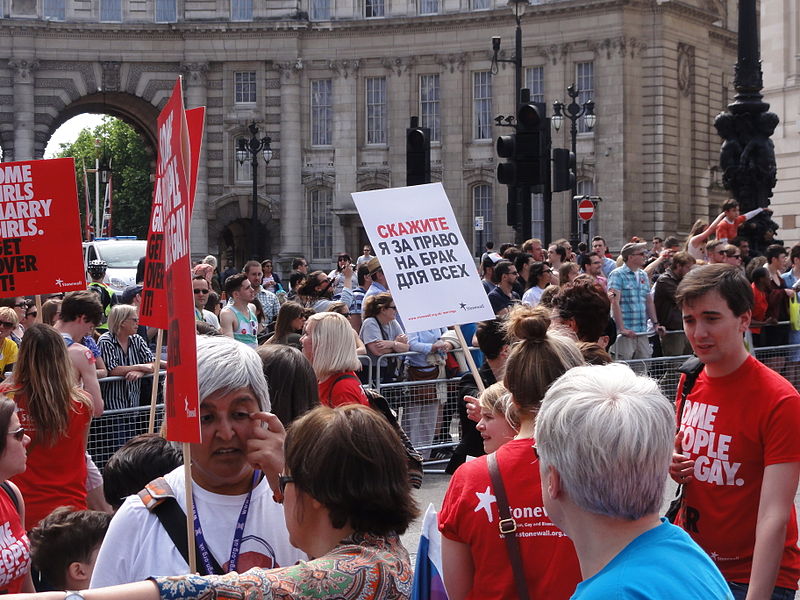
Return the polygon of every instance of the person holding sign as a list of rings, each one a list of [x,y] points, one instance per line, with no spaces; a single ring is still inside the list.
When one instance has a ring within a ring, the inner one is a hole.
[[[259,356],[244,345],[224,337],[197,336],[197,363],[200,401],[201,443],[191,445],[195,540],[198,548],[198,569],[205,574],[247,570],[252,567],[271,568],[293,564],[305,555],[290,544],[280,505],[274,501],[270,485],[253,463],[263,466],[262,449],[282,427],[277,417],[265,413],[270,409],[269,395]],[[181,540],[186,540],[185,519],[182,508],[186,506],[184,468],[180,466],[149,485],[137,495],[128,497],[114,517],[97,558],[91,586],[96,587],[139,581],[151,576],[184,574],[189,572],[188,562],[175,545],[161,518],[174,525],[176,521],[157,507],[177,502],[177,526],[184,525]],[[155,498],[165,498],[159,504]]]
[[[258,598],[278,600],[306,599],[311,600],[403,600],[411,597],[413,573],[408,553],[399,539],[419,512],[411,492],[405,456],[400,438],[383,416],[372,409],[360,405],[337,408],[319,407],[299,418],[285,435],[285,469],[276,487],[285,504],[285,518],[292,542],[315,559],[278,569],[255,568],[222,576],[185,575],[176,577],[162,577],[118,587],[71,592],[70,600],[170,600],[204,598]],[[11,596],[9,600],[20,599],[64,600],[64,591],[43,594]],[[102,567],[98,559],[95,574]]]
[[[225,290],[231,302],[223,308],[220,314],[221,333],[252,348],[257,348],[258,323],[255,307],[252,303],[255,297],[255,290],[245,273],[238,273],[229,277],[225,282]]]

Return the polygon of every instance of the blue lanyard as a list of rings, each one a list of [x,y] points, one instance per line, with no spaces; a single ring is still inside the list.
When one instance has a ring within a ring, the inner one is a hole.
[[[243,504],[237,523],[234,534],[228,568],[228,572],[232,572],[236,571],[243,534],[251,500],[252,492],[260,478],[261,474],[260,470],[255,470],[252,485]],[[202,562],[205,568],[206,574],[215,574],[212,563],[210,551],[206,543],[200,522],[197,510],[196,503],[193,503],[193,515],[194,521],[195,537]]]

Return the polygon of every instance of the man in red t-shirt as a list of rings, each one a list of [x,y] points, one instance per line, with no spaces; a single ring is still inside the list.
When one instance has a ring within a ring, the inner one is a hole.
[[[797,545],[797,525],[793,502],[800,473],[800,395],[790,383],[747,353],[741,337],[750,324],[754,293],[740,269],[720,263],[695,268],[681,281],[675,297],[683,313],[684,329],[697,357],[706,365],[684,403],[679,389],[677,399],[679,432],[670,472],[674,480],[685,485],[682,505],[676,521],[709,554],[725,577],[736,599],[793,598],[800,575],[800,552]]]

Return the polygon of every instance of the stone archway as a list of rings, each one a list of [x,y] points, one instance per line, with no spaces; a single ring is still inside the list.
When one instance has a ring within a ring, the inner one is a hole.
[[[154,157],[157,146],[157,118],[159,110],[152,104],[134,95],[122,92],[96,92],[82,97],[61,110],[58,115],[50,124],[47,139],[66,121],[80,114],[89,113],[106,114],[120,119],[132,126],[145,140],[148,146],[154,150]],[[42,156],[45,148],[39,149],[37,143],[37,155]]]
[[[216,248],[210,247],[209,252],[221,257],[223,262],[228,259],[232,259],[237,270],[250,258],[249,234],[250,230],[250,196],[231,194],[218,200],[210,211],[208,238],[210,244],[216,244]],[[259,221],[258,236],[258,252],[260,260],[273,257],[280,245],[280,232],[279,209],[274,200],[259,195],[257,216]]]

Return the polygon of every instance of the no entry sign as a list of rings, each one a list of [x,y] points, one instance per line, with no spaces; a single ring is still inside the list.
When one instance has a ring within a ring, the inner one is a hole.
[[[588,221],[592,219],[594,214],[594,204],[589,198],[585,198],[579,201],[578,208],[578,214],[581,219]]]

